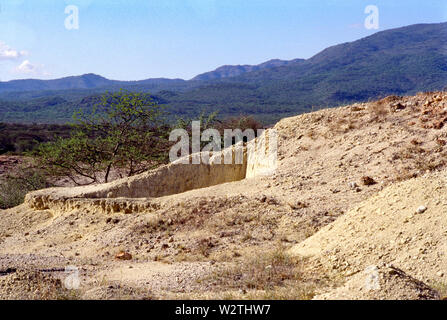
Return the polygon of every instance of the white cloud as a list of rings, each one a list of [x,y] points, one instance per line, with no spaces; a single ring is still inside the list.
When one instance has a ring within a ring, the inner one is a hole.
[[[6,44],[4,42],[0,41],[0,60],[15,60],[27,55],[27,52],[25,51],[18,51],[13,49]]]
[[[17,71],[21,73],[34,73],[36,72],[37,68],[35,65],[31,64],[29,60],[24,60],[16,69]]]
[[[9,64],[14,63],[16,66],[9,70],[10,74],[32,76],[50,76],[50,74],[45,71],[44,65],[32,63],[27,59],[23,61],[24,56],[28,55],[28,51],[22,51],[16,50],[12,48],[4,42],[0,40],[0,67],[4,64]],[[21,60],[22,62],[17,66],[17,65]]]
[[[29,60],[24,60],[19,66],[15,68],[15,72],[17,73],[31,75],[41,75],[46,76],[50,75],[49,73],[44,70],[44,66],[31,63]]]

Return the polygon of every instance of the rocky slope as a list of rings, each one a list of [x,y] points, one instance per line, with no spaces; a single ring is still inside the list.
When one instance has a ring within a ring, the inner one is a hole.
[[[63,271],[66,266],[77,266],[81,285],[72,296],[78,298],[258,298],[281,299],[337,298],[398,299],[437,298],[445,296],[446,278],[445,244],[447,239],[445,208],[445,170],[447,135],[447,93],[437,92],[408,97],[389,97],[380,101],[324,110],[282,120],[275,126],[278,134],[278,160],[275,174],[267,176],[253,174],[242,180],[213,185],[180,193],[141,198],[115,198],[113,194],[101,193],[90,199],[80,197],[83,193],[66,193],[54,202],[49,195],[60,194],[60,189],[39,192],[43,205],[37,205],[33,194],[23,206],[1,212],[0,227],[0,271],[22,269],[26,272],[44,272],[43,283],[49,276],[63,280],[68,276]],[[372,266],[377,266],[379,290],[364,290],[362,272]],[[1,298],[13,298],[6,291],[0,291]],[[7,280],[5,286],[14,286],[14,281]],[[107,190],[108,186],[97,186],[101,190]]]

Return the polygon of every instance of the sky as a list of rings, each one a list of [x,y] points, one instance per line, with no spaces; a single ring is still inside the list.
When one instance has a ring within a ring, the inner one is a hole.
[[[179,0],[0,0],[0,81],[31,78],[51,79],[88,73],[96,73],[110,79],[123,80],[138,80],[161,77],[189,79],[201,73],[213,70],[222,65],[257,64],[273,59],[309,58],[329,46],[358,39],[383,30],[419,23],[435,23],[447,21],[447,0]],[[376,30],[364,25],[375,11],[364,12],[370,4],[378,9]]]

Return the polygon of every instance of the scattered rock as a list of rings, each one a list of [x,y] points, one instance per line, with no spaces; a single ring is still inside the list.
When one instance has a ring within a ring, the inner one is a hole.
[[[447,143],[447,141],[442,139],[437,138],[436,141],[440,146],[445,146]]]
[[[279,201],[273,197],[268,197],[266,201],[269,205],[279,205]]]
[[[116,254],[115,258],[119,260],[130,260],[132,259],[132,255],[130,253],[123,251],[122,251],[117,254]]]
[[[416,213],[420,214],[424,213],[427,209],[427,207],[426,207],[422,205],[422,206],[419,207],[416,211]]]
[[[313,300],[439,300],[440,296],[436,291],[423,282],[408,275],[403,271],[395,267],[391,266],[378,267],[374,266],[366,269],[364,272],[360,272],[354,275],[341,287],[334,289],[327,293],[316,296]]]
[[[0,297],[4,300],[55,300],[68,299],[70,295],[69,291],[64,286],[61,280],[54,277],[50,274],[36,271],[24,270],[18,270],[0,278]]]
[[[374,185],[378,183],[372,178],[368,176],[364,176],[363,178],[362,176],[362,181],[363,185],[368,186]]]
[[[302,209],[309,207],[310,206],[306,203],[301,201],[299,201],[292,203],[288,203],[291,208],[291,209],[295,210]]]
[[[400,102],[396,102],[398,103],[393,103],[391,106],[392,111],[404,110],[407,107]]]
[[[354,190],[358,187],[358,184],[355,182],[350,182],[349,185],[350,188]]]

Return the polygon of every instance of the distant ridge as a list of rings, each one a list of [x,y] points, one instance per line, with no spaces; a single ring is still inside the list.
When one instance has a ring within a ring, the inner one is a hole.
[[[220,79],[238,76],[244,73],[267,69],[294,64],[298,64],[305,61],[304,59],[297,59],[289,61],[276,59],[273,59],[266,62],[262,63],[258,65],[237,65],[235,66],[231,65],[227,65],[220,67],[213,71],[201,74],[193,78],[192,80],[199,80],[203,81]]]
[[[58,79],[50,80],[27,79],[23,80],[14,80],[6,82],[0,82],[0,92],[31,91],[47,91],[79,89],[92,89],[103,88],[126,87],[138,85],[146,85],[159,87],[175,85],[185,82],[185,80],[179,79],[172,79],[158,78],[136,81],[124,81],[110,80],[102,76],[91,73],[82,75],[66,77]]]
[[[139,81],[121,81],[111,80],[92,74],[53,80],[19,80],[0,83],[0,121],[24,121],[31,119],[41,121],[66,121],[79,106],[89,108],[88,97],[109,90],[125,89],[148,92],[167,105],[174,116],[195,117],[203,111],[219,111],[220,116],[252,115],[267,123],[272,123],[281,118],[309,111],[316,107],[330,107],[375,99],[389,95],[411,95],[421,91],[441,90],[447,87],[447,23],[413,25],[379,32],[359,40],[329,47],[307,60],[298,59],[289,61],[271,60],[259,65],[224,66],[200,75],[188,81],[180,79],[150,79]]]

